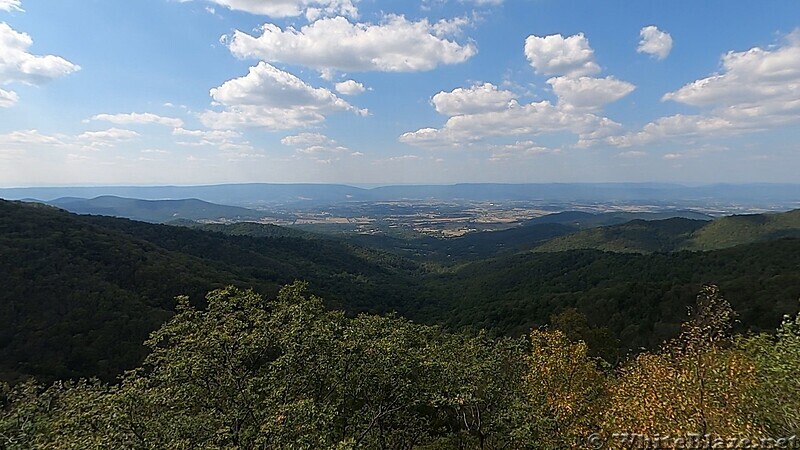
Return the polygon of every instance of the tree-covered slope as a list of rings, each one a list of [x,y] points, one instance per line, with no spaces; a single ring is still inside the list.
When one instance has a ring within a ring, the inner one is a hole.
[[[778,239],[785,237],[800,237],[800,209],[783,213],[725,216],[711,221],[702,221],[677,218],[664,220],[649,221],[637,220],[617,225],[605,226],[586,229],[579,232],[551,240],[536,248],[536,251],[547,252],[588,249],[616,252],[649,253],[654,252],[670,252],[684,250],[713,250]]]
[[[706,225],[705,221],[677,218],[653,221],[635,220],[620,225],[592,228],[550,240],[539,246],[534,250],[541,252],[555,252],[580,249],[593,249],[613,252],[636,253],[669,252],[681,248],[691,238],[692,233]]]
[[[738,215],[719,218],[694,233],[691,240],[687,243],[686,248],[693,250],[705,250],[723,248],[754,242],[765,241],[786,237],[800,237],[800,210],[795,210],[784,213],[768,214]]]
[[[311,281],[314,292],[328,296],[331,306],[351,311],[383,312],[402,309],[415,300],[407,279],[416,267],[401,259],[330,240],[320,241],[286,237],[272,238],[239,237],[182,228],[105,217],[77,216],[48,206],[0,201],[0,344],[0,378],[10,379],[27,374],[37,374],[47,379],[80,376],[111,377],[139,363],[145,352],[140,342],[172,314],[174,296],[186,294],[199,303],[205,291],[230,284],[254,287],[266,294],[274,294],[280,285],[299,279]]]
[[[697,289],[704,283],[718,283],[739,314],[739,326],[744,329],[764,330],[774,328],[785,314],[797,312],[800,295],[800,239],[784,239],[708,252],[687,252],[644,254],[611,253],[592,250],[546,253],[523,253],[471,263],[430,279],[431,297],[441,301],[423,315],[430,320],[446,323],[454,327],[471,326],[493,329],[501,333],[519,334],[549,322],[552,315],[573,307],[586,316],[591,326],[607,328],[620,341],[622,349],[651,348],[659,342],[676,334]]]

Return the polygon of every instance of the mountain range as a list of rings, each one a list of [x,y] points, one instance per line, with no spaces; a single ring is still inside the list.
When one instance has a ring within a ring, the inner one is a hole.
[[[791,184],[721,184],[696,186],[662,183],[565,183],[519,184],[475,183],[448,185],[400,185],[364,188],[338,184],[272,184],[254,183],[193,186],[120,186],[0,188],[0,198],[15,200],[28,198],[49,201],[63,197],[93,198],[105,195],[153,200],[194,198],[218,204],[245,206],[294,203],[313,204],[332,204],[351,201],[393,201],[407,199],[486,201],[606,202],[651,201],[689,203],[739,202],[796,208],[798,204],[797,196],[800,186]]]
[[[705,283],[719,283],[738,313],[742,330],[774,329],[784,315],[797,312],[800,287],[800,239],[785,237],[796,212],[776,217],[733,219],[725,230],[740,229],[733,234],[748,243],[754,235],[767,240],[720,250],[628,253],[589,250],[530,252],[553,241],[591,231],[556,223],[540,223],[500,232],[474,233],[458,239],[426,239],[395,251],[392,243],[351,240],[258,224],[172,226],[101,216],[77,215],[43,204],[0,201],[0,320],[0,380],[15,380],[32,375],[47,380],[94,376],[109,380],[140,363],[146,351],[141,342],[173,314],[176,295],[188,295],[192,303],[202,307],[206,291],[231,284],[274,296],[280,285],[306,279],[312,292],[325,298],[328,306],[350,314],[395,312],[417,321],[453,328],[482,328],[498,334],[518,335],[551,322],[553,317],[573,307],[602,340],[587,342],[597,353],[611,360],[641,347],[651,347],[676,334],[699,287]],[[687,233],[695,233],[715,223],[675,218],[662,221],[635,221],[617,227],[651,227],[664,235],[663,242]]]

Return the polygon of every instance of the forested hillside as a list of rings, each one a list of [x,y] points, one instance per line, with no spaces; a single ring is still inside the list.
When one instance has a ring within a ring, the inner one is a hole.
[[[553,239],[536,248],[537,251],[550,252],[583,249],[593,249],[605,251],[638,253],[667,252],[686,250],[708,251],[788,237],[800,238],[800,209],[782,213],[739,215],[721,217],[711,221],[703,221],[678,218],[651,221],[635,220],[621,224],[595,227]]]
[[[497,330],[501,333],[522,334],[532,327],[547,323],[551,316],[572,307],[576,308],[587,318],[590,325],[607,329],[622,342],[621,349],[651,348],[659,342],[676,334],[696,291],[705,283],[717,283],[740,314],[738,329],[770,330],[778,324],[783,314],[794,314],[798,310],[800,294],[800,239],[785,239],[709,252],[689,252],[646,254],[611,253],[589,250],[549,253],[523,253],[471,263],[435,277],[431,296],[443,302],[426,315],[453,326],[474,326]]]
[[[208,290],[231,284],[252,287],[265,294],[275,295],[280,285],[299,279],[310,280],[314,292],[326,294],[331,306],[348,310],[382,312],[405,309],[400,303],[414,301],[415,297],[407,277],[416,268],[396,257],[334,241],[284,237],[268,238],[240,237],[106,217],[77,216],[48,206],[0,201],[0,321],[0,377],[9,380],[21,375],[34,374],[48,379],[81,376],[98,376],[108,379],[140,362],[146,352],[140,342],[172,315],[176,295],[187,295],[198,305]]]
[[[394,253],[278,227],[247,224],[192,229],[97,216],[79,216],[42,205],[0,201],[0,321],[6,325],[0,334],[0,377],[11,382],[32,374],[43,380],[96,376],[108,380],[141,362],[147,350],[140,343],[174,313],[174,296],[186,294],[194,305],[202,308],[204,292],[231,284],[274,296],[279,286],[297,280],[308,280],[310,292],[325,298],[327,306],[350,314],[395,312],[421,323],[444,325],[447,329],[483,328],[496,335],[518,336],[544,325],[559,328],[571,338],[588,342],[590,355],[602,356],[612,363],[641,348],[656,348],[662,340],[676,336],[695,293],[703,283],[717,283],[740,314],[737,330],[774,330],[783,315],[797,313],[800,288],[800,239],[786,239],[708,252],[630,254],[589,251],[537,253],[506,247],[506,238],[536,244],[570,228],[559,224],[546,224],[428,243]],[[694,222],[672,219],[691,226]]]

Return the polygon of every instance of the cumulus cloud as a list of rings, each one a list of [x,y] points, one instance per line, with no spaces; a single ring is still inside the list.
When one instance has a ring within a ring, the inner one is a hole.
[[[485,109],[478,108],[476,102],[454,106],[449,104],[440,111],[451,115],[442,128],[425,128],[403,134],[400,138],[401,142],[428,148],[459,148],[493,137],[533,136],[548,133],[566,132],[575,134],[584,142],[601,138],[611,134],[620,127],[617,123],[607,118],[583,111],[569,109],[545,101],[520,104],[517,98],[512,98],[502,108],[499,102],[488,103],[489,107]],[[494,87],[483,85],[477,91],[492,92]],[[458,94],[452,98],[463,97],[463,93],[473,93],[477,90],[473,88]]]
[[[730,52],[722,57],[722,73],[697,80],[682,87],[678,90],[664,95],[662,100],[670,100],[694,106],[705,107],[723,108],[726,114],[745,114],[755,116],[759,114],[771,114],[792,111],[796,113],[800,107],[800,30],[788,36],[786,45],[772,49],[763,49],[758,47],[742,52]]]
[[[0,85],[18,82],[30,85],[41,85],[79,70],[80,67],[58,56],[50,55],[39,56],[27,52],[33,41],[28,34],[16,31],[4,22],[0,22]],[[10,107],[18,101],[18,96],[14,91],[0,90],[0,107]],[[8,10],[19,6],[19,2],[12,1],[0,4],[6,6]]]
[[[282,144],[295,149],[298,153],[308,155],[318,155],[328,153],[339,153],[350,152],[347,148],[338,144],[336,141],[320,133],[302,133],[300,134],[287,136],[280,140]]]
[[[635,88],[633,84],[610,77],[601,78],[585,77],[572,78],[568,77],[555,77],[546,81],[552,86],[554,92],[558,98],[559,103],[566,108],[581,109],[589,111],[597,111],[607,104],[618,100],[630,94]]]
[[[594,50],[590,47],[589,42],[582,32],[565,38],[560,34],[551,35],[542,37],[533,35],[529,36],[525,42],[524,52],[531,65],[538,74],[549,75],[564,75],[574,77],[594,74],[600,72],[600,67],[594,60]]]
[[[365,86],[361,83],[357,82],[353,80],[347,80],[335,84],[335,88],[338,93],[345,95],[358,95],[362,93],[366,90]]]
[[[299,16],[303,14],[309,15],[313,18],[323,14],[337,14],[354,16],[358,14],[357,8],[352,0],[207,0],[211,2],[229,9],[278,18]]]
[[[349,111],[365,115],[367,110],[359,110],[327,89],[313,87],[291,74],[281,70],[265,62],[260,62],[257,66],[251,67],[247,76],[230,80],[211,90],[210,94],[215,103],[224,106],[224,111],[207,111],[200,116],[202,122],[208,127],[218,129],[245,127],[261,127],[276,130],[303,127],[319,123],[325,120],[326,115],[334,112]]]
[[[282,144],[295,149],[297,156],[315,161],[321,163],[329,163],[340,160],[344,157],[358,157],[364,154],[360,152],[354,152],[325,135],[320,133],[299,133],[301,134],[287,136],[280,140]]]
[[[0,108],[5,108],[10,107],[14,105],[18,102],[18,96],[15,92],[11,91],[7,91],[0,88]]]
[[[641,40],[637,49],[637,52],[642,53],[646,53],[654,57],[659,60],[665,59],[669,54],[672,48],[673,42],[672,38],[670,34],[660,30],[655,26],[645,26],[640,31]]]
[[[152,113],[124,113],[122,114],[99,114],[92,116],[90,120],[99,121],[105,121],[120,125],[141,124],[156,124],[174,127],[183,127],[183,121],[178,118],[160,116]]]
[[[391,72],[410,72],[431,70],[442,64],[456,64],[466,61],[478,52],[472,43],[461,44],[437,35],[433,25],[426,19],[413,22],[402,16],[391,15],[381,24],[352,23],[345,17],[322,18],[298,30],[291,27],[284,29],[269,23],[261,26],[261,35],[256,37],[237,30],[227,44],[234,55],[241,58],[256,58],[271,62],[278,62],[311,67],[329,76],[332,70],[356,72],[372,71]]]
[[[438,113],[448,116],[452,116],[477,113],[491,111],[500,111],[506,109],[515,98],[515,94],[509,91],[499,89],[491,83],[485,83],[481,85],[475,85],[469,88],[457,88],[450,92],[440,92],[433,96],[431,101]]]
[[[722,72],[695,81],[663,96],[662,100],[676,102],[697,107],[704,111],[699,114],[685,115],[681,114],[658,119],[646,125],[639,131],[608,139],[612,144],[624,146],[641,145],[658,140],[678,138],[691,138],[748,133],[800,122],[800,31],[796,31],[787,37],[783,45],[767,49],[757,47],[741,52],[730,52],[722,57]]]
[[[0,10],[6,11],[8,12],[13,11],[17,11],[21,12],[25,11],[21,7],[21,0],[0,0]]]

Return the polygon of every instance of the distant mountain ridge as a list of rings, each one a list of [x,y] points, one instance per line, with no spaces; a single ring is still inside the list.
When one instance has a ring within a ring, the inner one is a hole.
[[[253,220],[262,216],[259,212],[241,207],[216,204],[197,199],[159,200],[147,200],[110,196],[106,195],[90,199],[69,197],[59,198],[46,203],[77,214],[101,215],[124,218],[154,223],[163,223],[181,219],[192,221],[207,219]]]
[[[644,212],[621,212],[593,213],[578,211],[566,211],[547,215],[527,220],[522,225],[530,225],[548,223],[555,223],[574,226],[582,229],[621,224],[635,220],[652,221],[676,218],[681,218],[694,220],[707,221],[713,220],[712,216],[699,212],[688,210],[676,210],[674,211]]]
[[[447,185],[398,185],[377,187],[368,189],[340,184],[313,184],[307,183],[285,184],[251,183],[195,186],[121,186],[0,188],[0,198],[15,200],[31,198],[47,201],[62,197],[90,198],[107,195],[153,200],[195,198],[214,203],[242,206],[246,205],[299,202],[331,204],[350,201],[397,201],[407,199],[467,200],[472,201],[514,201],[595,202],[656,200],[666,202],[707,201],[731,201],[778,205],[798,205],[797,193],[800,189],[800,184],[724,184],[697,186],[661,183],[546,183],[532,184],[470,183]]]

